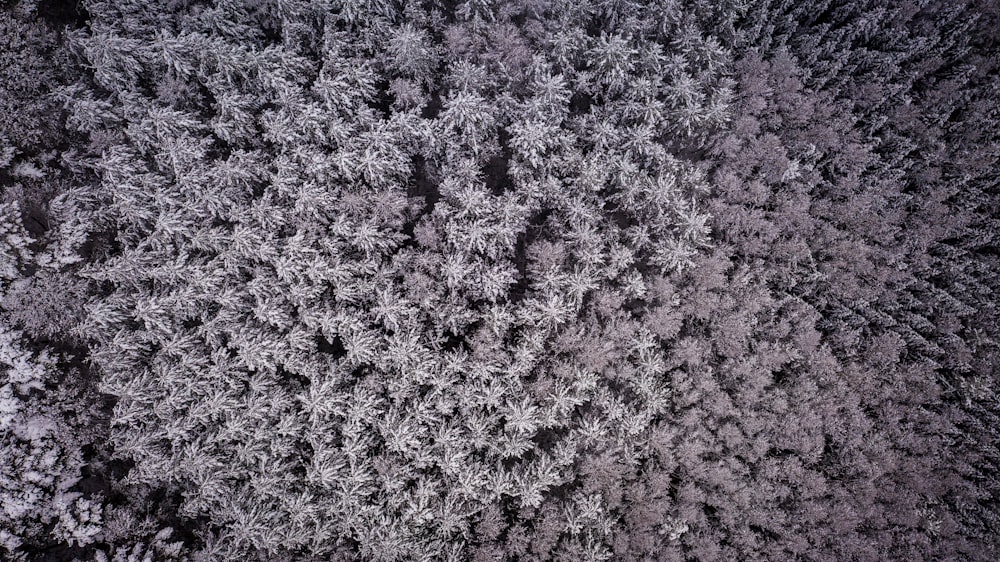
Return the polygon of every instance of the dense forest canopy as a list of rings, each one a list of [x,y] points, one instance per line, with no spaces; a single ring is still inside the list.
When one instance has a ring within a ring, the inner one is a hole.
[[[10,0],[0,10],[0,560],[77,562],[417,560],[701,561],[1000,560],[1000,243],[1000,7],[989,0],[464,0],[82,0]]]

